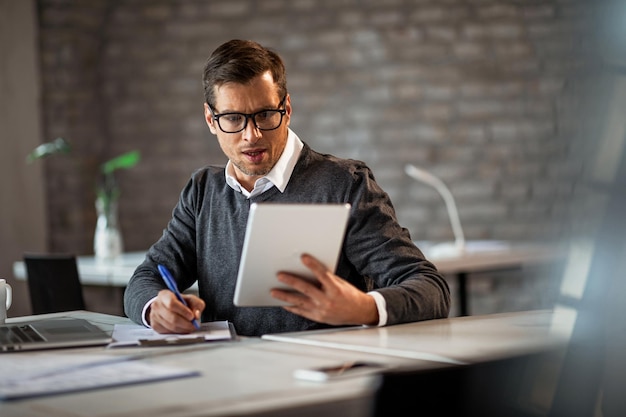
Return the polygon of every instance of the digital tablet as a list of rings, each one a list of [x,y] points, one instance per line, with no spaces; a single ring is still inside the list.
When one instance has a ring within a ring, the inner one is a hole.
[[[314,279],[313,273],[301,263],[300,256],[305,252],[315,257],[327,266],[329,270],[335,272],[343,241],[351,204],[295,204],[253,203],[250,210],[234,295],[234,304],[242,307],[279,306],[288,304],[270,296],[271,288],[289,288],[279,282],[276,276],[279,271],[291,272],[297,275]]]

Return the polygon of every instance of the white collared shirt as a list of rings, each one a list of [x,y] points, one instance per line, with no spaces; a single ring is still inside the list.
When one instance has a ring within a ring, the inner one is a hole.
[[[250,192],[245,189],[234,176],[234,167],[229,159],[227,163],[225,171],[225,175],[227,184],[236,191],[245,195],[248,199],[261,194],[274,186],[282,193],[285,189],[289,181],[304,145],[295,133],[290,129],[288,129],[288,135],[285,147],[279,159],[268,174],[256,180],[253,190]]]

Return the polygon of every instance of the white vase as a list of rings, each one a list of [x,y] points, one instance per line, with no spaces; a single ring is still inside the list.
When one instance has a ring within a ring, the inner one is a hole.
[[[94,252],[97,260],[114,260],[122,254],[123,250],[123,239],[118,224],[118,206],[116,200],[108,202],[110,204],[105,204],[104,200],[100,198],[96,200],[96,209],[98,215],[94,238]]]

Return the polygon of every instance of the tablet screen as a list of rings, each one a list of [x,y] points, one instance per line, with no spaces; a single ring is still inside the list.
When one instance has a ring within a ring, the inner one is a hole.
[[[299,204],[253,203],[250,210],[234,296],[234,304],[238,306],[279,306],[287,304],[270,296],[271,288],[286,288],[276,279],[276,274],[280,271],[290,272],[300,276],[314,278],[311,272],[300,262],[300,256],[305,252],[315,257],[327,266],[331,271],[335,272],[343,241],[351,204]]]

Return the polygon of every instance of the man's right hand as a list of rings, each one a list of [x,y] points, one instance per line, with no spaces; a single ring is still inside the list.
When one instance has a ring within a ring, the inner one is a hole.
[[[167,333],[184,334],[192,333],[196,329],[192,323],[193,318],[200,321],[201,314],[205,307],[205,302],[197,296],[190,294],[181,294],[188,306],[188,307],[181,303],[176,297],[174,293],[168,290],[161,290],[156,298],[149,307],[148,318],[148,322],[155,331],[163,334]]]

